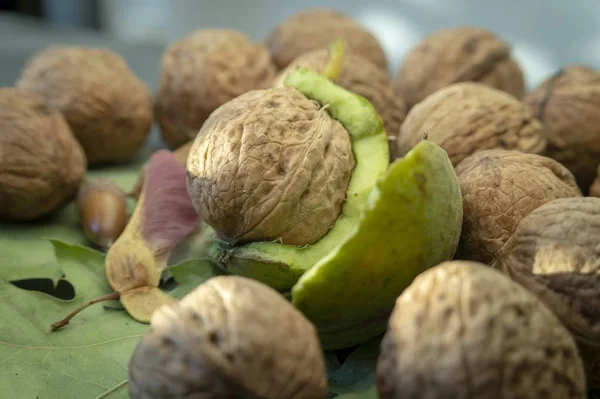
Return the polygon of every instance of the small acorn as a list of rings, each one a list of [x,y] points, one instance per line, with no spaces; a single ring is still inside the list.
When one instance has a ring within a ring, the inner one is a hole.
[[[103,250],[108,250],[124,230],[127,223],[127,206],[125,194],[121,188],[111,181],[104,179],[98,179],[91,181],[86,181],[81,187],[78,193],[77,200],[77,206],[80,219],[84,234],[89,241]]]

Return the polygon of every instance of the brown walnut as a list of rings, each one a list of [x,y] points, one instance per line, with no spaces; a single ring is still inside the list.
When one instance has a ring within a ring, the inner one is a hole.
[[[327,387],[324,362],[316,329],[307,319],[275,290],[254,280],[236,276],[220,276],[209,279],[177,303],[165,306],[156,311],[152,318],[150,331],[144,335],[137,345],[129,364],[129,391],[132,399],[173,398],[213,398],[312,399],[325,398]]]
[[[540,155],[524,153],[512,150],[495,149],[476,152],[459,163],[456,168],[463,198],[463,226],[456,258],[489,263],[500,248],[511,236],[521,219],[538,207],[545,203],[557,198],[582,196],[573,176],[566,168],[554,160]]]
[[[52,213],[74,197],[86,171],[86,161],[82,148],[73,135],[62,114],[49,106],[43,98],[36,93],[14,88],[0,88],[0,220],[11,221],[29,221]]]
[[[385,53],[380,43],[374,35],[348,15],[337,10],[323,7],[316,7],[303,10],[286,18],[269,33],[265,42],[270,51],[276,66],[281,70],[301,55],[315,50],[328,48],[333,40],[342,39],[348,44],[348,50],[364,57],[383,70],[387,71],[388,64]]]
[[[284,244],[305,245],[318,241],[333,225],[340,214],[355,162],[348,132],[322,108],[295,89],[287,87],[250,91],[223,105],[212,114],[203,126],[190,151],[187,162],[189,195],[197,211],[222,239],[232,244],[253,241],[279,241]]]
[[[525,103],[529,105],[536,116],[544,125],[548,143],[547,148],[547,155],[555,159],[567,167],[575,176],[584,193],[588,190],[594,179],[597,167],[600,163],[600,99],[600,71],[582,66],[575,65],[566,67],[544,81],[525,98]]]
[[[204,122],[212,111],[228,101],[252,89],[266,88],[275,75],[276,69],[265,46],[259,43],[253,43],[243,33],[227,29],[202,29],[191,34],[169,46],[162,58],[159,87],[155,100],[155,115],[165,141],[171,148],[176,148],[195,138]]]
[[[545,399],[586,398],[585,378],[582,363],[574,341],[566,329],[549,309],[532,294],[497,271],[480,263],[453,261],[443,263],[419,275],[397,300],[381,345],[381,351],[377,366],[377,386],[380,399],[399,398],[406,399],[479,398],[494,399],[498,398]]]
[[[112,50],[74,46],[56,46],[44,50],[33,56],[24,67],[20,79],[16,82],[17,87],[34,91],[44,97],[49,104],[62,112],[85,152],[89,165],[131,161],[146,141],[152,122],[152,102],[150,90],[130,69],[124,59]]]
[[[596,197],[600,197],[600,167],[599,165],[597,172],[596,178],[589,190],[589,196]]]
[[[395,139],[406,114],[406,106],[402,100],[393,93],[391,79],[387,73],[361,56],[354,54],[346,54],[343,59],[340,74],[333,80],[337,85],[364,97],[371,102],[381,116],[384,123],[384,127],[390,141],[390,150],[395,150]],[[299,66],[306,67],[322,73],[330,58],[329,52],[326,48],[302,54],[278,74],[273,83],[273,87],[284,87],[283,83],[286,76]]]
[[[521,221],[513,235],[499,252],[493,265],[538,296],[553,311],[576,338],[586,365],[588,376],[588,386],[600,388],[600,205],[600,198],[582,198],[557,199],[540,206]]]
[[[525,83],[523,71],[517,61],[511,57],[511,47],[493,32],[476,26],[459,26],[446,29],[441,29],[430,34],[408,53],[398,71],[394,80],[394,88],[398,96],[402,97],[410,108],[426,98],[427,96],[448,85],[461,82],[473,81],[482,83],[506,92],[520,99],[523,95],[525,90]]]
[[[411,109],[401,127],[397,143],[397,156],[403,156],[426,135],[428,139],[444,148],[455,166],[466,157],[475,152],[488,149],[499,148],[537,154],[544,152],[546,142],[542,125],[524,104],[511,95],[480,83],[472,82],[463,82],[454,84],[441,89],[431,95]]]

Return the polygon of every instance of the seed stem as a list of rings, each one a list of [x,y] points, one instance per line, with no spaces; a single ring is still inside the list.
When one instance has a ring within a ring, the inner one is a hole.
[[[53,332],[67,325],[73,317],[86,308],[92,305],[103,301],[112,300],[117,300],[121,297],[119,292],[112,292],[112,293],[95,298],[82,304],[75,309],[64,318],[61,320],[56,322],[51,325],[51,331]]]
[[[346,44],[344,40],[339,39],[334,41],[330,46],[330,56],[329,60],[327,64],[323,70],[323,74],[327,79],[333,80],[337,78],[341,72],[343,59],[346,47]]]

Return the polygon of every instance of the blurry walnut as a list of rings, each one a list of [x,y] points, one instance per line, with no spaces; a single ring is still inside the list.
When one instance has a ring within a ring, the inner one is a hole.
[[[479,27],[461,26],[448,29],[442,29],[430,34],[408,53],[394,80],[394,88],[397,94],[405,100],[409,109],[437,90],[454,83],[473,81],[479,82],[509,93],[520,99],[523,95],[525,90],[524,75],[520,65],[511,56],[511,47],[494,33]]]
[[[305,245],[318,241],[336,221],[340,213],[355,163],[349,135],[345,128],[315,102],[310,100],[296,89],[286,87],[248,92],[223,105],[212,114],[203,126],[190,151],[187,162],[188,176],[188,192],[198,212],[223,240],[232,244],[253,241],[266,241],[277,240],[284,244]]]
[[[552,309],[577,340],[588,374],[588,386],[600,388],[600,198],[581,198],[557,199],[540,206],[521,221],[513,235],[499,252],[493,266],[499,269],[535,294]]]
[[[337,85],[364,97],[371,102],[383,119],[385,130],[391,142],[391,151],[395,148],[395,139],[406,114],[406,107],[403,101],[393,94],[391,79],[387,73],[359,55],[346,54],[343,60],[340,74],[334,81]],[[329,60],[330,55],[328,49],[320,49],[301,55],[279,73],[274,82],[273,87],[283,87],[283,82],[286,76],[296,68],[300,66],[310,68],[322,73]]]
[[[586,192],[594,180],[596,169],[600,162],[600,72],[587,67],[574,65],[565,68],[543,82],[524,99],[525,103],[529,105],[538,119],[544,124],[547,141],[547,155],[555,159],[567,167],[574,175],[581,189]]]
[[[563,166],[552,159],[539,155],[499,149],[478,151],[459,163],[455,169],[461,186],[464,214],[462,231],[456,258],[489,263],[500,248],[511,236],[521,219],[539,206],[556,198],[577,197],[582,195],[571,173]]]
[[[41,51],[28,61],[16,86],[34,91],[41,95],[54,107],[63,113],[74,134],[81,144],[85,152],[88,164],[98,164],[131,161],[145,142],[152,123],[152,105],[151,94],[148,88],[130,69],[123,58],[112,50],[97,48],[88,48],[76,46],[57,46]]]
[[[129,391],[132,399],[173,398],[216,398],[309,399],[325,398],[327,387],[324,362],[316,330],[306,318],[275,290],[254,280],[236,276],[220,276],[209,279],[177,303],[160,308],[153,314],[151,330],[142,337],[131,358],[129,368]]]
[[[428,139],[444,148],[455,166],[463,159],[474,152],[488,149],[501,148],[529,153],[539,154],[544,151],[546,143],[542,125],[524,104],[509,94],[482,84],[473,82],[464,82],[451,85],[437,91],[411,109],[401,127],[397,142],[397,156],[403,156],[426,135]]]
[[[24,221],[33,220],[57,210],[74,196],[83,179],[86,169],[86,161],[82,148],[73,135],[62,114],[49,106],[38,94],[15,88],[0,88],[0,220],[11,221]]]
[[[374,35],[348,15],[339,11],[323,7],[316,7],[303,10],[286,18],[269,33],[265,41],[275,63],[279,69],[284,68],[302,54],[310,52],[314,50],[327,48],[331,42],[337,39],[344,39],[348,44],[349,50],[367,59],[386,72],[388,66],[385,53],[380,43]]]
[[[599,165],[597,172],[596,178],[589,191],[589,196],[596,197],[600,197],[600,167]]]
[[[497,271],[480,263],[454,261],[443,263],[419,275],[397,300],[381,345],[381,351],[377,366],[377,382],[379,399],[397,398],[460,399],[474,398],[569,399],[586,398],[584,371],[574,340],[552,312],[532,294]]]
[[[252,89],[267,88],[276,72],[268,51],[264,45],[252,42],[243,34],[234,30],[220,29],[204,29],[195,32],[169,46],[162,58],[159,87],[155,100],[155,115],[165,141],[173,149],[195,138],[204,122],[211,112],[226,102]]]

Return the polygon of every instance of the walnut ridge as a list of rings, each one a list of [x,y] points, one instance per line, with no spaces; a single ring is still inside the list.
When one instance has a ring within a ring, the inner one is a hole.
[[[409,52],[399,69],[394,80],[394,88],[397,94],[405,100],[410,109],[415,105],[437,90],[450,84],[468,81],[476,81],[509,93],[518,98],[523,96],[525,89],[524,75],[521,67],[515,59],[511,57],[511,47],[493,32],[476,26],[458,26],[435,31],[427,36]]]
[[[377,366],[377,382],[379,398],[484,398],[549,398],[586,398],[584,373],[574,340],[552,312],[532,294],[497,271],[480,263],[453,261],[443,263],[419,275],[397,300],[384,337]]]
[[[556,198],[582,196],[573,176],[566,168],[554,160],[540,155],[524,153],[512,150],[495,149],[476,152],[459,163],[455,169],[460,182],[464,209],[463,225],[457,258],[489,263],[500,248],[510,237],[521,219],[539,206]]]
[[[527,106],[511,95],[480,83],[472,82],[464,82],[450,85],[432,94],[410,110],[400,130],[397,142],[397,156],[403,156],[427,134],[427,138],[446,150],[455,166],[463,159],[474,152],[488,149],[501,148],[529,153],[540,154],[545,150],[546,142],[542,125],[533,115]]]
[[[145,142],[152,123],[152,110],[151,93],[145,84],[132,72],[123,58],[112,50],[64,45],[51,47],[41,51],[32,57],[25,66],[17,83],[17,87],[34,91],[44,97],[49,104],[62,112],[76,137],[83,147],[89,165],[131,161]]]
[[[335,222],[341,210],[354,165],[354,161],[349,134],[338,121],[331,118],[327,112],[294,88],[274,88],[247,92],[217,109],[204,124],[191,149],[187,160],[188,178],[188,192],[197,211],[222,239],[232,244],[253,241],[279,241],[285,244],[305,245],[313,243],[323,236]]]
[[[201,29],[170,45],[162,56],[159,85],[154,107],[156,120],[160,126],[162,135],[167,144],[174,149],[195,138],[204,122],[211,112],[226,102],[252,89],[266,88],[273,78],[276,72],[268,51],[264,45],[251,42],[243,33],[228,29]]]
[[[74,197],[86,171],[86,161],[82,148],[73,135],[62,114],[50,107],[42,97],[37,94],[16,88],[0,88],[0,220],[11,221],[27,221],[37,219],[55,211]]]
[[[133,399],[148,398],[188,398],[192,397],[213,398],[315,399],[325,397],[327,390],[324,361],[316,331],[312,324],[274,289],[250,279],[234,276],[218,276],[206,281],[176,304],[162,307],[153,314],[151,330],[139,341],[129,365],[129,393]]]

